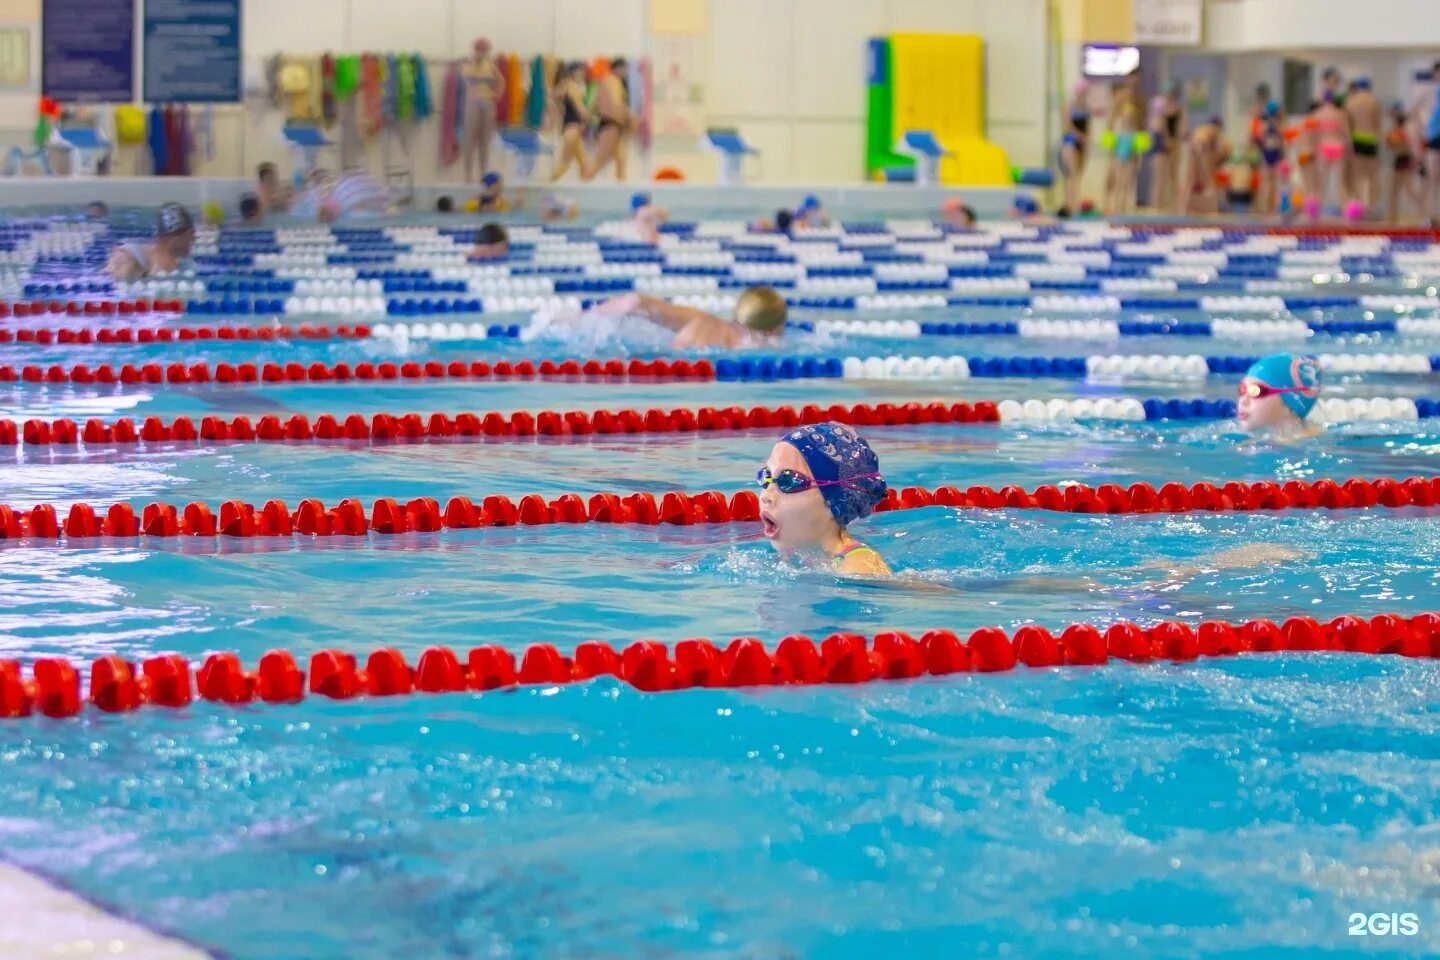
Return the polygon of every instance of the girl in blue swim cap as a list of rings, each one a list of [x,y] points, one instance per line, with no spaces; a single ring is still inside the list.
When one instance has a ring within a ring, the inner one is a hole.
[[[1248,432],[1270,434],[1281,437],[1313,436],[1323,432],[1323,426],[1307,420],[1318,399],[1321,387],[1321,376],[1318,362],[1315,358],[1282,353],[1270,355],[1257,360],[1249,369],[1240,384],[1237,412],[1240,425]]]
[[[881,556],[872,548],[852,536],[846,528],[855,521],[869,515],[886,496],[887,488],[875,453],[853,428],[837,422],[804,425],[791,431],[774,446],[764,466],[757,472],[760,494],[761,519],[764,534],[782,555],[826,562],[835,571],[847,574],[888,575],[892,572]]]

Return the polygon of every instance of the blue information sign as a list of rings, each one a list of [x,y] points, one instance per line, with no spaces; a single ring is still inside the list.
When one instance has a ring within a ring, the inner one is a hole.
[[[144,100],[148,102],[200,102],[223,103],[238,102],[242,99],[241,72],[241,0],[145,0],[143,24]]]
[[[131,102],[134,98],[135,0],[44,0],[42,8],[42,94],[63,103],[82,101],[97,102]]]

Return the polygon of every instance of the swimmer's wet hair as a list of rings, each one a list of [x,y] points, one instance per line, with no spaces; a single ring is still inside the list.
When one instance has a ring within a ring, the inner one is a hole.
[[[788,313],[785,300],[774,288],[767,286],[753,286],[745,290],[737,301],[735,311],[736,321],[751,331],[764,334],[773,334],[783,331]]]
[[[508,242],[508,234],[504,227],[495,223],[486,223],[478,230],[475,241],[477,245],[491,245]]]

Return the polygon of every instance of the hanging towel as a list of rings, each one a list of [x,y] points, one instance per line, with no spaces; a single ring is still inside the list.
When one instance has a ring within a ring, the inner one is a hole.
[[[530,128],[538,130],[543,123],[545,108],[548,98],[544,58],[537,55],[532,60],[530,70],[530,84],[524,112],[524,124]]]
[[[653,89],[652,62],[647,58],[643,58],[637,63],[638,81],[633,87],[632,99],[634,100],[632,107],[639,119],[638,134],[642,148],[648,150],[651,146],[653,134],[652,112],[653,106]]]
[[[157,105],[150,110],[148,129],[148,144],[152,159],[152,175],[164,175],[168,164],[167,139],[166,135],[164,111]]]
[[[414,108],[415,118],[420,121],[426,120],[433,115],[434,109],[432,101],[428,71],[428,65],[420,54],[413,54],[412,61],[415,81]]]
[[[325,127],[332,127],[337,120],[335,86],[335,59],[331,54],[327,53],[320,58],[321,90],[321,116]]]
[[[525,71],[522,59],[519,55],[513,55],[509,58],[505,76],[506,88],[504,96],[508,101],[508,118],[511,125],[519,126],[525,123],[526,109],[526,90],[524,82]]]
[[[388,127],[394,126],[397,118],[398,100],[398,66],[393,55],[385,58],[381,62],[383,91],[382,100],[382,114],[383,124]]]
[[[360,77],[361,109],[360,127],[362,136],[367,141],[377,135],[383,126],[382,97],[382,69],[379,59],[372,55],[367,54],[362,57]]]
[[[439,160],[442,169],[452,166],[460,157],[458,125],[462,116],[461,101],[463,86],[458,65],[450,64],[443,81],[442,89]]]
[[[413,60],[408,56],[401,56],[392,58],[396,74],[396,104],[395,115],[397,120],[406,121],[411,120],[414,114],[415,92],[415,76]]]
[[[195,144],[192,132],[190,109],[187,105],[177,105],[177,139],[179,148],[178,157],[174,162],[175,176],[190,176],[192,172],[191,163],[191,156],[194,150]]]
[[[336,98],[342,100],[353,95],[360,85],[360,57],[355,55],[344,55],[335,59],[335,69],[334,92]]]
[[[202,151],[207,162],[213,162],[216,157],[216,149],[214,129],[215,111],[215,104],[207,104],[202,109],[196,122],[194,130],[194,137],[197,149]]]
[[[280,74],[285,61],[283,55],[277,54],[265,60],[265,73],[266,95],[273,107],[282,108],[285,104],[285,95],[281,87]]]
[[[498,126],[503,126],[507,124],[509,107],[508,96],[498,96],[495,101],[494,107],[495,111],[495,118]],[[503,81],[506,75],[507,54],[499,54],[494,59],[493,66],[500,79]]]

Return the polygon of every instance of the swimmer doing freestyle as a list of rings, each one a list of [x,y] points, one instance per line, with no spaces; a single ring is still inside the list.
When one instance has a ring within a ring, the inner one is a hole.
[[[696,308],[677,305],[654,297],[633,293],[609,300],[584,314],[582,318],[636,316],[675,332],[674,347],[678,349],[721,347],[732,349],[776,343],[783,337],[788,311],[784,298],[770,286],[755,286],[745,290],[737,300],[734,320],[726,320]]]

